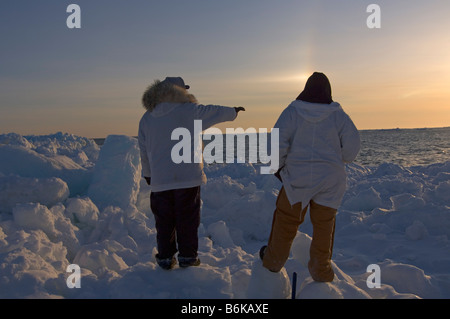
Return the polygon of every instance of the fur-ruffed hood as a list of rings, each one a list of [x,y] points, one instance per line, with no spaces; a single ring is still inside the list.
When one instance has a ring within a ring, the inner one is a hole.
[[[186,89],[180,87],[166,82],[162,82],[157,80],[151,85],[150,85],[144,93],[142,99],[142,104],[145,109],[152,112],[158,104],[165,103],[198,103],[198,102],[194,95],[188,93]]]

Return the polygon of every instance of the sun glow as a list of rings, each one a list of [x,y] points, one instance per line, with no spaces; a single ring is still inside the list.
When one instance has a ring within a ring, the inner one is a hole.
[[[305,72],[303,73],[298,74],[278,75],[268,77],[261,79],[265,82],[276,82],[293,83],[304,82],[308,79],[311,74]]]

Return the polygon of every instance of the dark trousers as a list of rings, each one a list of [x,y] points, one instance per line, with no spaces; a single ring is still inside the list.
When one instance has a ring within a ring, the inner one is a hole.
[[[163,259],[172,257],[179,250],[179,256],[187,258],[196,258],[198,249],[198,228],[200,224],[200,209],[201,205],[200,192],[201,186],[191,188],[171,190],[151,193],[151,208],[155,218],[157,234],[157,242],[159,258]]]

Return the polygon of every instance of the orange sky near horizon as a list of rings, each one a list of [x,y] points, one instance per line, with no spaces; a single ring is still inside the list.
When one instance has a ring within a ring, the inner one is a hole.
[[[23,135],[65,132],[93,138],[116,134],[136,136],[138,123],[144,111],[139,101],[145,88],[155,80],[170,76],[183,76],[200,103],[245,107],[247,111],[240,114],[236,121],[218,125],[224,132],[226,127],[271,128],[281,113],[302,91],[308,77],[316,70],[329,76],[333,91],[333,99],[341,104],[359,129],[450,127],[450,21],[448,17],[450,2],[435,0],[417,2],[378,0],[381,9],[381,29],[369,29],[366,24],[368,1],[282,1],[257,0],[219,2],[194,0],[189,2],[177,1],[177,5],[161,2],[135,1],[133,5],[117,2],[79,0],[83,19],[82,29],[69,31],[65,25],[65,4],[43,1],[38,3],[18,3],[0,4],[0,33],[3,43],[0,59],[3,63],[0,75],[0,134],[15,132]]]

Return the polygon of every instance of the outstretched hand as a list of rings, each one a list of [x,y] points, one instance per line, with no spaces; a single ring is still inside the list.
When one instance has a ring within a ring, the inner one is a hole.
[[[235,107],[236,112],[237,114],[241,111],[246,111],[244,107]]]

